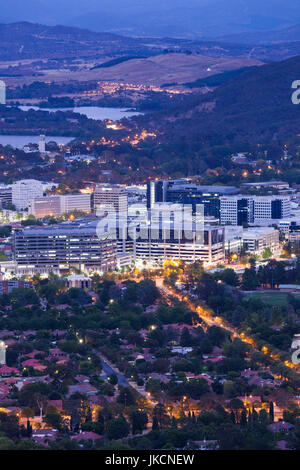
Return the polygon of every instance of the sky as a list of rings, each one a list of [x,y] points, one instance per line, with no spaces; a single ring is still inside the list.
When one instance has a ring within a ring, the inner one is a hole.
[[[82,27],[98,31],[108,31],[134,35],[186,37],[217,37],[223,34],[227,34],[254,31],[279,29],[300,23],[300,2],[296,0],[0,0],[0,23],[7,23],[21,21],[29,21],[50,25],[61,24]]]

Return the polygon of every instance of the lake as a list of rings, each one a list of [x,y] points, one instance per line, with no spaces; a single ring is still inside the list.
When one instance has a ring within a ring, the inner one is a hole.
[[[30,143],[35,143],[37,144],[39,140],[39,136],[7,135],[0,135],[0,144],[4,146],[9,145],[16,148],[21,149],[26,145]],[[57,144],[68,144],[75,137],[52,136],[46,136],[46,142],[53,141],[57,142]]]
[[[61,111],[72,111],[86,116],[87,118],[97,120],[103,120],[108,119],[114,121],[119,120],[125,117],[129,118],[133,116],[142,114],[136,111],[130,111],[125,108],[112,108],[108,107],[88,106],[82,106],[71,108],[42,108],[35,106],[20,106],[19,108],[24,111],[28,111],[30,109],[46,111],[52,112]]]

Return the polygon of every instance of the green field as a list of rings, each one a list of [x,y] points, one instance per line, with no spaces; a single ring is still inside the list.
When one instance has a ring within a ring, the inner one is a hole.
[[[259,299],[266,304],[272,306],[286,306],[287,304],[287,293],[279,292],[256,292],[252,293],[246,294],[246,298],[248,299],[252,298]],[[300,296],[300,293],[294,293],[292,294],[296,297]]]

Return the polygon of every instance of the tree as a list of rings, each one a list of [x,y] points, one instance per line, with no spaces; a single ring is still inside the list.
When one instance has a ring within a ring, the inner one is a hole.
[[[108,422],[106,428],[106,434],[109,440],[110,439],[120,439],[125,437],[129,434],[130,428],[128,423],[123,416],[119,418],[113,419],[109,421]]]
[[[62,429],[63,421],[61,416],[60,413],[49,413],[45,415],[44,420],[46,424],[50,427],[55,429],[60,430]]]
[[[133,411],[130,416],[132,427],[132,434],[133,434],[139,431],[141,432],[145,429],[147,428],[148,418],[147,413],[140,411]]]
[[[239,412],[244,409],[244,405],[242,401],[241,400],[237,398],[233,398],[230,402],[229,407],[235,415],[235,420],[238,424],[239,420]]]
[[[26,433],[28,437],[31,437],[32,433],[32,427],[28,418],[27,420]]]
[[[226,332],[221,327],[214,325],[210,327],[209,327],[207,331],[208,337],[212,344],[220,347],[225,340],[226,336]]]
[[[155,416],[153,416],[152,425],[152,430],[154,431],[159,430],[159,426],[157,417]]]
[[[274,405],[272,401],[271,401],[269,405],[269,418],[271,423],[275,422],[274,421]]]
[[[246,426],[247,424],[247,414],[246,410],[243,409],[241,413],[240,420],[241,427],[242,426]]]
[[[33,418],[34,416],[34,410],[32,408],[28,407],[23,407],[25,408],[22,408],[21,412],[21,416],[27,418]]]
[[[190,334],[188,328],[185,327],[182,331],[180,343],[182,347],[187,347],[192,346],[194,342],[193,339]]]
[[[159,427],[161,428],[164,422],[168,420],[168,414],[167,414],[165,406],[161,403],[159,403],[154,407],[153,414],[153,420],[156,416]]]
[[[15,445],[13,441],[13,440],[10,439],[6,437],[2,436],[0,436],[0,450],[15,450]]]
[[[37,382],[35,383],[31,383],[24,385],[20,391],[19,396],[19,402],[21,406],[25,406],[33,408],[37,406],[39,407],[37,401],[42,395],[45,400],[51,390],[48,385],[42,382]]]
[[[254,290],[258,287],[259,283],[258,282],[255,268],[249,268],[251,269],[245,268],[245,270],[242,277],[242,286],[243,290]]]
[[[125,407],[135,405],[136,401],[136,398],[134,392],[131,387],[121,387],[120,390],[119,394],[117,398],[117,402],[123,404]]]
[[[271,247],[266,247],[263,252],[262,255],[263,259],[266,259],[271,258],[273,254],[270,248]]]
[[[261,409],[259,413],[259,421],[261,424],[266,425],[270,422],[269,421],[268,415],[265,409]]]
[[[218,436],[220,444],[220,450],[241,450],[243,447],[245,441],[242,433],[240,429],[235,424],[225,423],[219,427],[218,432]]]
[[[239,280],[238,276],[234,270],[229,268],[228,268],[218,273],[216,277],[221,280],[225,283],[232,286],[236,286],[239,284]]]

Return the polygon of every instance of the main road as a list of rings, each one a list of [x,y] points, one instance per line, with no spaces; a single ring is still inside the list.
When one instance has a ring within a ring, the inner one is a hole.
[[[175,297],[184,302],[188,305],[191,310],[196,312],[199,318],[203,320],[207,326],[217,325],[230,332],[233,337],[238,338],[242,341],[247,343],[251,345],[254,350],[261,352],[268,356],[273,360],[281,361],[279,356],[269,351],[269,347],[265,346],[261,349],[256,345],[254,340],[248,336],[245,332],[240,332],[232,326],[227,324],[221,317],[217,316],[212,316],[213,312],[207,308],[202,306],[197,306],[193,301],[183,294],[163,284],[163,278],[157,278],[155,279],[157,287],[161,290],[163,294]],[[284,365],[294,370],[298,368],[290,361],[284,361]]]

